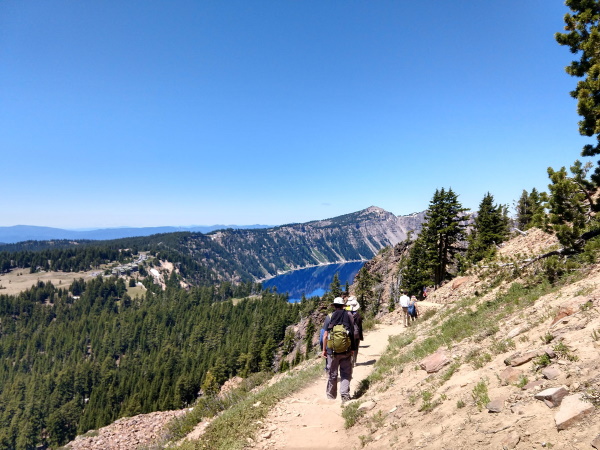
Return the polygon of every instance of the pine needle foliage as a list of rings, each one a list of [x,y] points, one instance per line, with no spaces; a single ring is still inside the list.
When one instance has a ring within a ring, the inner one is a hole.
[[[420,234],[410,251],[409,258],[402,276],[402,287],[413,295],[420,295],[425,287],[432,284],[438,287],[444,281],[452,277],[448,270],[458,252],[462,250],[461,243],[466,239],[464,217],[466,210],[458,200],[458,196],[451,188],[447,190],[443,188],[434,193],[425,217],[426,221]]]

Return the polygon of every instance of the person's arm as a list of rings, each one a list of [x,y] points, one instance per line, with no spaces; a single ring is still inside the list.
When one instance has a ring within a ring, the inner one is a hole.
[[[360,316],[357,318],[359,330],[359,337],[362,342],[364,340],[363,333],[363,327],[362,325],[363,321],[362,316]]]
[[[347,312],[349,313],[347,314],[350,324],[350,332],[349,336],[351,341],[351,349],[355,348],[354,328],[354,318],[351,312]],[[354,350],[351,350],[353,354]]]
[[[326,357],[327,355],[327,346],[328,332],[327,329],[324,333],[323,338],[323,344],[322,355]]]

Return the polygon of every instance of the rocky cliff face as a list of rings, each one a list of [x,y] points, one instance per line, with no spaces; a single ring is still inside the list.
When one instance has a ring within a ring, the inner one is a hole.
[[[409,234],[418,234],[424,221],[425,212],[404,216],[397,216],[380,208],[373,206],[361,211],[333,218],[305,223],[285,225],[268,229],[238,230],[223,230],[209,234],[210,246],[206,243],[204,234],[187,242],[187,249],[195,259],[201,258],[205,261],[227,263],[234,274],[233,278],[246,278],[250,276],[256,279],[268,278],[283,271],[297,269],[322,264],[371,259],[384,247],[393,246],[405,240]]]

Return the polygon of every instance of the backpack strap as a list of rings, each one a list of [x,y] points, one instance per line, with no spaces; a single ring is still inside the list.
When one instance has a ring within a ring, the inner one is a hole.
[[[334,325],[343,324],[348,330],[350,327],[350,323],[348,318],[347,311],[343,310],[337,310],[332,313],[329,324],[328,329],[332,329]]]

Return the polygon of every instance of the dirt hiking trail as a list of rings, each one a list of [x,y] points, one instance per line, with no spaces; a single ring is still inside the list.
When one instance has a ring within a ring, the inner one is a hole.
[[[253,443],[252,447],[262,449],[327,449],[354,448],[359,443],[356,438],[349,435],[345,430],[338,384],[338,398],[334,400],[326,399],[326,388],[327,378],[323,370],[323,376],[302,390],[278,403],[269,413],[256,437],[258,441]],[[361,342],[356,367],[354,367],[350,390],[352,396],[362,380],[366,378],[372,371],[375,363],[388,346],[388,337],[403,333],[406,329],[400,324],[384,325],[380,324],[365,334],[365,340]],[[321,363],[324,368],[324,358]]]

